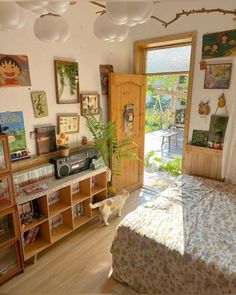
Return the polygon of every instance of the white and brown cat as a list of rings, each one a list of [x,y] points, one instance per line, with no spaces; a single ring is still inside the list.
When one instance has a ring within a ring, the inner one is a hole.
[[[98,202],[94,204],[90,203],[89,205],[91,209],[94,209],[99,208],[99,212],[101,221],[103,221],[105,225],[109,225],[109,223],[107,221],[109,216],[115,211],[119,212],[118,213],[118,216],[121,216],[121,211],[126,201],[129,196],[129,192],[125,190],[123,190],[122,193],[110,198],[104,200],[100,202]]]

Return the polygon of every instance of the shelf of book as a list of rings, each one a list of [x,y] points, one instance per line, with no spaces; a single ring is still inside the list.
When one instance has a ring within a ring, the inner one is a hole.
[[[30,230],[31,229],[39,225],[47,220],[48,220],[48,218],[44,216],[43,216],[38,219],[33,218],[31,222],[23,227],[22,226],[21,232],[23,232],[23,233]]]
[[[46,248],[50,245],[64,237],[70,233],[75,229],[85,224],[98,214],[97,210],[91,210],[89,204],[106,198],[106,166],[97,170],[89,170],[57,180],[50,179],[47,183],[48,189],[35,195],[19,195],[18,209],[21,210],[22,224],[25,223],[21,230],[22,235],[22,239],[24,243],[24,261],[33,258],[36,262],[37,254]],[[28,238],[29,231],[31,233]]]
[[[0,283],[1,281],[1,277],[6,275],[14,269],[18,267],[17,254],[17,248],[16,250],[17,245],[16,244],[12,244],[12,245],[5,247],[5,248],[0,250]]]

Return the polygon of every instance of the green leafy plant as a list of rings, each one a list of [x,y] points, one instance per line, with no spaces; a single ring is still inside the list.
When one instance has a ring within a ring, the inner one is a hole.
[[[175,157],[171,160],[170,160],[164,164],[162,164],[159,166],[159,170],[162,171],[168,171],[173,175],[178,176],[176,175],[180,175],[181,171],[181,159],[182,161],[181,157],[177,157],[177,156]]]
[[[57,70],[59,77],[61,87],[60,90],[60,98],[62,94],[66,85],[66,79],[64,78],[68,78],[70,90],[70,94],[73,95],[76,93],[77,88],[78,70],[77,65],[75,64],[64,65],[62,64],[58,64],[57,66]]]
[[[122,158],[130,158],[139,159],[136,153],[127,149],[131,145],[139,146],[136,143],[129,139],[118,140],[116,134],[116,127],[115,123],[110,121],[106,122],[101,118],[97,119],[93,116],[86,117],[87,121],[86,124],[88,128],[92,134],[93,138],[93,146],[98,149],[102,158],[108,167],[112,160],[112,165],[111,169],[112,175],[120,175],[121,171],[121,162]],[[112,178],[110,184],[112,187]]]

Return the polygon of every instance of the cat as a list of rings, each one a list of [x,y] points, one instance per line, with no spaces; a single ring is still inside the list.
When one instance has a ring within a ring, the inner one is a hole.
[[[125,190],[123,190],[122,193],[110,198],[108,198],[100,202],[98,202],[94,204],[90,203],[89,205],[91,209],[94,209],[99,208],[100,220],[103,221],[106,226],[110,225],[109,224],[107,221],[109,217],[114,211],[118,211],[118,216],[121,216],[121,211],[126,201],[129,196],[129,192]]]

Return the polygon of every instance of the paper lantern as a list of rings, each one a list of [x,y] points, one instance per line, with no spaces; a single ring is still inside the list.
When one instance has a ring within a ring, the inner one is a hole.
[[[70,34],[70,30],[68,24],[64,18],[58,15],[53,15],[49,14],[40,17],[36,19],[34,26],[34,31],[36,36],[40,41],[53,43],[57,42],[62,43],[66,41],[69,38]]]
[[[19,29],[23,27],[25,23],[26,18],[25,15],[24,10],[19,7],[16,3],[12,2],[1,2],[0,5],[0,30],[4,31],[11,30]]]

